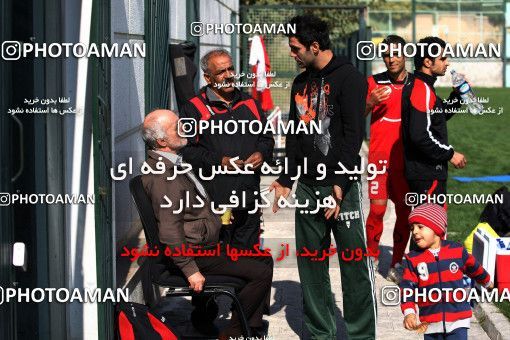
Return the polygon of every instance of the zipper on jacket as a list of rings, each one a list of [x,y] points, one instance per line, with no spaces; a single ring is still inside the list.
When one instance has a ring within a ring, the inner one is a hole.
[[[443,295],[442,283],[439,265],[439,255],[434,255],[436,262],[437,269],[439,281],[440,290],[441,294],[441,305],[443,316],[443,321],[442,319],[443,325],[443,333],[446,333],[446,324],[445,318],[446,318],[443,299],[442,293]]]
[[[227,104],[226,107],[227,111],[230,115],[230,118],[233,119],[234,119],[233,110],[232,108],[233,106],[229,104]]]
[[[320,111],[321,103],[322,89],[324,85],[324,77],[321,77],[320,85],[319,86],[317,92],[316,106],[315,108],[316,116],[314,117],[314,121],[316,122],[320,122]],[[316,143],[316,137],[314,134],[314,143],[313,141],[314,152],[317,148]],[[309,108],[311,104],[311,94],[309,97],[309,103],[310,101]]]
[[[233,105],[229,104],[227,104],[226,107],[227,112],[229,115],[231,120],[234,120],[234,116]],[[229,152],[233,152],[234,151],[233,148],[234,142],[233,144],[234,139],[234,135],[232,134],[228,134],[226,135],[230,137],[229,139],[230,141],[230,147],[228,148]]]

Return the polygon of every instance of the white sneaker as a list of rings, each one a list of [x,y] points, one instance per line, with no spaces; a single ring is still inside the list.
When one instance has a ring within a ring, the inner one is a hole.
[[[379,260],[374,258],[372,258],[373,268],[374,268],[374,272],[378,272],[379,266]]]

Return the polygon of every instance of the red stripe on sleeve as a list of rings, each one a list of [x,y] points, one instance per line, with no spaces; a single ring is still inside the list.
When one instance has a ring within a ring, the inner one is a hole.
[[[432,90],[427,84],[420,79],[416,79],[411,93],[410,100],[413,107],[419,111],[426,113],[427,109],[432,110],[435,104],[436,98]],[[427,92],[429,93],[429,99],[427,103]],[[428,86],[428,91],[426,90]]]
[[[121,340],[135,340],[134,331],[132,326],[130,322],[126,316],[124,312],[120,312],[119,315],[118,319],[119,325],[119,331]]]

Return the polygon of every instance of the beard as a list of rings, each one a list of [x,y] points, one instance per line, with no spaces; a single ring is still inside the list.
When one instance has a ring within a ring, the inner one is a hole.
[[[188,140],[185,138],[183,138],[179,137],[179,142],[175,141],[167,140],[168,147],[173,150],[176,151],[180,150],[181,149],[187,145]]]

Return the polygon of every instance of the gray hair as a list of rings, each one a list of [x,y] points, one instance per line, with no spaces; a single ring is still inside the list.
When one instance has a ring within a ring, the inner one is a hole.
[[[208,67],[209,61],[212,57],[221,55],[225,55],[232,59],[232,57],[230,53],[225,49],[213,49],[205,54],[200,60],[200,66],[202,70],[204,73],[208,73]]]
[[[154,150],[158,148],[157,138],[158,139],[164,139],[166,136],[165,132],[160,125],[161,124],[156,124],[152,123],[154,124],[150,124],[146,127],[142,126],[142,137],[145,143],[150,150]]]

